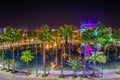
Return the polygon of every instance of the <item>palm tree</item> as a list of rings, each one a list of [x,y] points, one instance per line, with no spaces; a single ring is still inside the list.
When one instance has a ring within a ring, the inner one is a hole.
[[[120,40],[120,29],[117,29],[113,30],[112,36],[113,34],[113,38],[116,42],[115,43],[115,57],[117,57],[117,53],[118,49],[117,50],[118,42],[119,38]]]
[[[60,26],[57,30],[58,33],[61,38],[62,36],[62,45],[61,58],[61,74],[63,77],[63,53],[65,53],[65,45],[64,47],[65,43],[65,39],[67,35],[66,32],[66,27],[62,26]]]
[[[13,60],[13,65],[12,69],[13,67],[13,72],[15,72],[15,63],[14,65],[15,59],[14,61],[15,57],[14,54],[15,56],[14,52],[15,46],[14,44],[17,42],[22,39],[22,34],[21,30],[19,29],[15,29],[11,27],[8,26],[6,30],[7,37],[8,37],[7,41],[10,43],[12,50],[12,54],[13,58],[12,56]],[[20,39],[20,38],[21,38],[21,39]]]
[[[112,39],[111,38],[111,32],[112,32],[110,28],[109,27],[105,27],[107,26],[103,23],[101,22],[98,22],[95,27],[94,30],[95,43],[96,41],[97,43],[98,51],[102,50],[101,49],[100,43],[101,45],[103,41],[104,43],[105,41],[108,40]]]
[[[61,58],[61,75],[63,75],[63,54],[65,54],[65,49],[66,51],[65,46],[65,41],[67,41],[67,39],[71,39],[69,41],[71,40],[72,42],[73,30],[75,29],[73,25],[69,25],[65,24],[66,25],[59,26],[59,29],[58,27],[57,31],[60,37],[62,37],[62,45]],[[70,54],[71,56],[70,52],[71,54],[70,45],[70,41],[69,44],[69,60],[70,58]]]
[[[4,49],[4,43],[5,43],[7,38],[5,34],[5,32],[0,32],[0,44],[2,44],[2,61],[4,61],[4,52],[5,54]],[[4,70],[5,66],[3,63],[3,68]]]
[[[31,32],[31,37],[34,41],[35,47],[35,51],[36,63],[36,77],[38,77],[38,61],[37,63],[38,60],[38,56],[37,58],[38,52],[38,48],[37,44],[39,43],[37,43],[38,37],[38,33],[34,31]]]
[[[84,48],[84,57],[83,70],[83,75],[86,75],[86,72],[85,74],[86,70],[86,62],[85,58],[87,54],[86,53],[87,44],[91,43],[89,42],[94,42],[94,39],[93,30],[87,30],[83,32],[82,33],[80,37],[81,42],[85,43]]]
[[[70,43],[72,44],[72,40],[74,32],[73,32],[75,29],[76,28],[72,25],[65,25],[67,24],[63,25],[66,27],[66,31],[69,41],[69,60],[71,56],[71,52]]]
[[[112,42],[112,31],[109,27],[105,27],[102,33],[102,36],[100,38],[101,44],[105,45],[107,48],[107,56],[109,59],[109,49]],[[106,51],[105,50],[105,52],[106,52]]]
[[[96,72],[95,68],[96,70],[96,62],[102,63],[106,63],[106,57],[103,52],[97,52],[99,51],[95,52],[91,52],[93,53],[85,58],[88,59],[92,61],[93,61],[93,66],[94,64],[93,71],[93,75],[95,75],[95,70]]]
[[[28,31],[27,34],[27,38],[29,41],[29,45],[30,47],[30,43],[31,39],[36,40],[37,34],[36,36],[37,32],[33,31]]]
[[[57,44],[54,46],[56,48],[56,52],[55,55],[56,53],[55,58],[55,62],[57,66],[58,62],[58,36],[59,38],[57,31],[53,31],[52,33],[51,31],[51,39],[53,44]],[[53,47],[53,49],[54,49],[54,48]]]
[[[82,61],[81,63],[80,60],[76,58],[69,58],[71,59],[67,60],[69,66],[71,66],[74,73],[74,76],[76,71],[79,67],[83,66],[82,65]]]
[[[30,50],[25,50],[27,51],[23,51],[22,54],[21,58],[20,59],[24,61],[25,63],[26,61],[27,68],[27,72],[29,75],[29,61],[31,61],[34,57],[31,52]]]
[[[40,32],[38,34],[38,39],[43,42],[44,46],[43,47],[43,62],[44,70],[44,74],[42,75],[46,75],[46,52],[45,47],[46,49],[46,44],[50,39],[50,34],[51,30],[49,26],[48,25],[44,25],[40,28]]]

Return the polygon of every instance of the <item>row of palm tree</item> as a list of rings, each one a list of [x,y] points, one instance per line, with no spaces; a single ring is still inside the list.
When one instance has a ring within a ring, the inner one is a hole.
[[[29,38],[29,46],[30,44],[30,40],[33,39],[34,39],[34,41],[37,41],[34,44],[36,45],[36,60],[37,58],[37,43],[38,45],[37,40],[39,40],[39,44],[42,45],[43,45],[42,48],[44,50],[40,51],[43,53],[43,59],[44,73],[46,76],[46,45],[51,43],[56,44],[56,55],[55,60],[56,66],[58,63],[58,46],[59,48],[61,44],[61,74],[62,76],[63,74],[63,54],[67,53],[66,52],[65,43],[66,41],[69,42],[69,61],[71,58],[71,47],[70,47],[73,42],[72,43],[74,34],[75,27],[72,25],[68,25],[66,24],[61,26],[56,29],[54,30],[56,31],[51,31],[51,29],[48,25],[44,25],[41,27],[39,32],[37,33],[33,31],[28,31],[26,36],[25,36],[28,40]],[[112,32],[110,28],[105,26],[103,23],[100,22],[99,21],[94,29],[90,29],[89,31],[89,29],[83,32],[80,36],[80,38],[81,42],[85,43],[85,49],[86,49],[86,45],[91,43],[92,42],[99,44],[97,45],[98,49],[98,50],[96,51],[101,52],[101,46],[98,45],[101,43],[103,45],[107,43],[108,43],[108,45],[111,40],[111,36],[112,38],[111,32]],[[7,27],[6,32],[4,33],[1,32],[0,35],[0,42],[3,47],[2,50],[2,61],[4,61],[4,44],[6,43],[10,44],[12,53],[13,66],[12,67],[14,73],[15,69],[15,66],[14,61],[15,63],[14,57],[15,59],[14,53],[15,55],[14,51],[16,46],[14,45],[17,43],[21,42],[22,39],[23,41],[23,30],[19,29],[15,29],[11,27]],[[83,65],[84,69],[83,73],[85,76],[86,68],[86,56],[85,54],[84,59],[84,67]],[[119,35],[115,32],[113,33],[114,35],[112,36],[118,36],[113,38],[118,38]],[[5,68],[4,65],[3,63],[3,68]],[[84,53],[86,54],[86,51]],[[21,60],[23,60],[22,57]],[[37,61],[36,64],[37,66]],[[96,52],[95,54],[97,54]],[[95,66],[95,63],[94,64]]]

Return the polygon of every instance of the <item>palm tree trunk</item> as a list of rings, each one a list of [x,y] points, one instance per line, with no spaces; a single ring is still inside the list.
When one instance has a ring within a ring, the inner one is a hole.
[[[109,59],[109,51],[110,47],[108,45],[107,56]]]
[[[73,39],[71,39],[71,44],[72,50],[73,52]]]
[[[95,75],[95,73],[96,69],[95,71],[96,66],[96,62],[94,60],[93,62],[93,66],[94,64],[93,71],[93,75]]]
[[[8,70],[10,70],[10,64],[8,64]]]
[[[75,74],[76,70],[73,70],[75,76]]]
[[[18,45],[16,46],[17,52],[17,56],[19,57]]]
[[[118,42],[118,38],[116,41],[115,52],[115,57],[117,57],[117,50],[118,52],[117,48]]]
[[[57,66],[58,63],[58,43],[56,43],[56,57],[55,60]]]
[[[86,70],[86,60],[84,58],[83,70],[83,75],[86,75],[86,72],[85,74]]]
[[[37,59],[38,61],[37,56],[37,52],[38,54],[37,47],[37,42],[36,44],[36,52],[35,50],[36,54],[36,77],[38,77],[38,64]]]
[[[29,64],[30,63],[26,62],[27,66],[27,71],[29,74]]]
[[[12,44],[12,49],[13,61],[13,72],[15,72],[15,64],[14,61],[15,63],[14,57],[15,59],[14,52],[14,44]]]
[[[4,45],[3,43],[2,55],[2,63],[4,60]],[[3,68],[5,68],[5,64],[3,64]]]
[[[85,58],[86,54],[86,44],[85,42],[85,46],[84,55],[84,59],[83,70],[83,75],[86,75],[86,72],[85,74],[86,70],[86,62]]]
[[[40,43],[40,48],[39,48],[41,53],[44,51],[42,49],[44,48],[42,47],[43,45],[44,44]]]
[[[44,41],[44,46],[43,53],[43,57],[44,65],[43,63],[44,67],[44,74],[46,74],[46,58],[45,60],[46,56],[45,49],[46,43]]]
[[[70,42],[70,38],[69,41],[69,61],[71,57],[71,53]]]
[[[61,58],[61,75],[63,75],[63,55],[64,43],[63,43],[62,47]]]
[[[118,50],[116,45],[115,50],[115,56],[117,59],[117,52]]]

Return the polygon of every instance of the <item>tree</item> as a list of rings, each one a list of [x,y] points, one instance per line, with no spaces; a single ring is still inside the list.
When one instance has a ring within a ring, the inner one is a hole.
[[[58,48],[60,45],[61,38],[60,38],[58,33],[56,29],[55,31],[51,32],[51,39],[54,45],[55,44],[57,45],[53,46],[56,48],[56,52],[55,55],[56,53],[55,58],[55,62],[57,66],[58,64]]]
[[[69,66],[71,66],[74,73],[74,76],[76,71],[79,67],[81,67],[82,63],[81,61],[80,63],[80,60],[76,58],[72,58],[74,59],[70,58],[69,60],[67,60]]]
[[[46,43],[49,42],[50,38],[51,30],[49,26],[48,25],[44,25],[40,28],[40,32],[38,34],[38,39],[43,42],[44,46],[43,47],[43,61],[44,71],[44,75],[46,75],[46,52],[45,47],[46,49]]]
[[[115,29],[114,31],[113,29],[112,36],[113,34],[113,38],[115,41],[115,57],[117,57],[117,52],[118,50],[117,45],[118,47],[118,41],[120,38],[120,29]]]
[[[71,54],[70,43],[72,43],[72,40],[74,32],[73,32],[75,29],[76,28],[72,25],[68,25],[67,24],[63,25],[63,26],[66,32],[65,34],[66,34],[65,38],[68,37],[69,43],[69,60],[71,56]]]
[[[96,62],[102,63],[106,63],[106,57],[103,52],[92,52],[91,55],[87,56],[86,59],[88,59],[92,61],[93,61],[93,66],[94,64],[93,71],[93,75],[95,75],[95,73],[96,69],[95,71],[96,66]]]
[[[31,61],[34,57],[31,52],[30,50],[25,50],[27,51],[23,51],[20,59],[24,61],[25,63],[26,61],[27,69],[27,73],[29,73],[29,61]]]
[[[59,29],[58,27],[57,31],[60,37],[62,37],[62,45],[61,58],[61,76],[63,76],[63,55],[65,52],[65,43],[67,35],[66,31],[67,29],[67,27],[63,26],[59,26]]]
[[[28,31],[27,34],[27,38],[29,41],[29,45],[30,47],[30,43],[31,39],[36,40],[37,34],[36,36],[37,32],[33,31]]]
[[[83,70],[83,75],[86,75],[86,72],[85,74],[86,70],[86,59],[85,58],[87,54],[86,53],[87,44],[91,43],[89,42],[94,42],[94,39],[93,30],[89,29],[83,32],[82,33],[80,37],[81,42],[84,43],[85,43],[84,48],[84,57]]]
[[[98,51],[102,50],[101,49],[100,43],[101,45],[106,41],[111,41],[112,39],[112,33],[111,35],[112,31],[111,28],[107,27],[104,23],[100,22],[98,22],[95,27],[94,30],[94,35],[96,44],[97,42]]]
[[[105,46],[102,47],[105,47],[106,45],[107,49],[107,56],[109,59],[109,49],[111,45],[112,41],[112,32],[111,28],[107,27],[106,26],[102,32],[102,36],[101,34],[100,40],[101,44]],[[104,52],[106,52],[105,50]]]
[[[6,30],[6,34],[8,38],[7,40],[9,44],[10,43],[12,50],[12,55],[13,61],[13,65],[12,69],[13,67],[13,72],[15,72],[15,63],[14,65],[15,59],[14,61],[15,55],[14,57],[15,53],[14,55],[15,45],[13,45],[17,42],[19,42],[22,38],[22,30],[18,29],[14,29],[14,28],[8,26]]]
[[[2,63],[4,60],[4,52],[5,54],[4,47],[4,43],[6,43],[6,41],[7,37],[5,32],[0,32],[0,44],[2,44]],[[3,63],[3,68],[5,68],[5,65]]]

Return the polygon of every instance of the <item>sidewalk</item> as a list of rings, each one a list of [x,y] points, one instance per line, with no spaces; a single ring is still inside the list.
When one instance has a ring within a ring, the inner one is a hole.
[[[37,78],[36,75],[37,74],[33,73],[29,76],[25,76],[24,73],[18,73],[12,74],[9,72],[1,71],[0,69],[0,80],[120,80],[120,75],[115,73],[116,72],[112,73],[107,73],[103,75],[103,78],[94,78],[90,77],[92,78],[89,77],[88,79],[81,79],[79,75],[78,77],[74,79],[70,76],[68,76],[63,79],[62,79],[58,77],[60,75],[56,74],[51,74],[44,78],[45,77],[41,77],[42,74],[40,74]]]
[[[80,71],[75,72],[77,73],[75,74],[79,76],[78,77],[74,79],[70,76],[67,76],[68,75],[74,74],[73,73],[73,71],[63,71],[63,75],[64,73],[67,77],[66,77],[63,79],[59,78],[60,70],[56,70],[46,71],[50,74],[48,76],[44,78],[45,77],[41,77],[43,73],[43,71],[39,71],[39,75],[40,76],[36,77],[36,72],[31,72],[33,73],[29,76],[24,76],[26,75],[22,72],[17,73],[13,74],[9,73],[11,72],[2,71],[0,67],[0,80],[120,80],[120,74],[116,74],[117,71],[120,71],[118,69],[110,70],[103,70],[103,75],[103,76],[102,78],[101,71],[102,73],[101,69],[100,71],[96,72],[96,73],[101,75],[99,78],[93,78],[89,76],[89,78],[87,79],[81,79],[79,75],[83,73],[83,71],[78,72]],[[93,71],[89,72],[85,72],[88,74],[92,72]],[[0,65],[1,67],[3,66],[1,65]],[[101,72],[100,73],[99,73],[97,72]],[[1,79],[2,78],[4,79]]]

